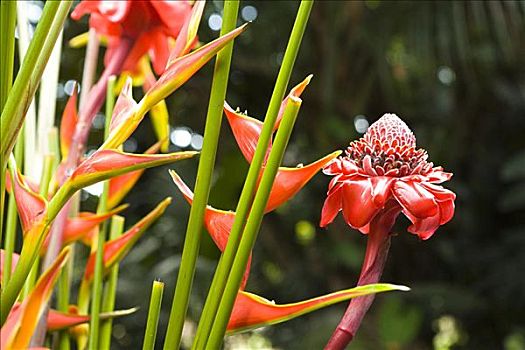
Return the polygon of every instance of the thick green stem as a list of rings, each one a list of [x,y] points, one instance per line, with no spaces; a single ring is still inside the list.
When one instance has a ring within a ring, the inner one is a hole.
[[[74,252],[73,246],[71,246],[70,258],[62,270],[58,281],[57,298],[57,309],[62,312],[69,312],[71,278],[73,270]],[[70,341],[69,330],[61,330],[58,334],[58,350],[70,350],[71,346]]]
[[[233,307],[247,264],[250,255],[256,240],[270,193],[292,131],[301,104],[301,100],[292,96],[288,101],[281,124],[279,128],[266,165],[248,218],[239,245],[224,291],[210,334],[209,339],[206,345],[206,349],[218,349],[222,342]]]
[[[119,265],[117,262],[110,270],[107,281],[105,286],[104,297],[101,312],[110,312],[114,310],[118,280]],[[112,322],[112,318],[110,318],[101,322],[100,337],[100,349],[110,349],[111,342]],[[110,234],[109,236],[110,240],[117,239],[123,232],[125,219],[121,216],[115,215],[112,219],[110,227]]]
[[[155,342],[157,333],[157,328],[160,314],[162,298],[163,294],[164,287],[164,283],[158,281],[154,281],[153,283],[148,314],[147,322],[143,344],[143,350],[153,350],[155,346]]]
[[[44,8],[43,13],[35,32],[33,39],[30,44],[26,55],[2,111],[0,129],[0,133],[1,153],[0,151],[1,163],[0,170],[3,172],[5,168],[8,156],[12,150],[19,131],[23,122],[25,113],[32,99],[52,50],[59,35],[73,1],[68,1],[64,0],[59,2],[51,1],[46,2]]]
[[[103,289],[103,269],[104,245],[106,240],[107,222],[104,222],[101,226],[96,242],[97,248],[95,258],[95,262],[94,277],[92,287],[92,293],[91,314],[89,340],[89,349],[94,350],[98,349],[99,343],[99,329],[100,321],[99,317],[101,306],[101,300]],[[108,85],[106,91],[106,118],[105,123],[104,140],[109,135],[110,123],[114,105],[114,96],[115,76],[108,77]],[[103,191],[100,197],[97,210],[97,214],[102,214],[107,212],[107,201],[109,193],[109,180],[103,183]]]
[[[208,201],[211,181],[216,156],[218,141],[221,125],[223,109],[227,86],[233,48],[233,41],[224,47],[217,55],[205,128],[203,146],[200,157],[194,194],[194,200],[191,208],[177,281],[164,345],[164,349],[175,349],[179,347],[190,295],[199,248],[205,209]],[[236,24],[239,5],[239,1],[225,1],[223,23],[220,35],[224,35],[234,29]]]
[[[221,257],[212,282],[197,331],[193,349],[202,349],[207,342],[226,283],[235,256],[237,251],[242,231],[246,222],[246,217],[250,210],[258,178],[266,153],[281,103],[284,96],[299,49],[313,3],[312,1],[302,1],[292,31],[269,105],[262,130],[252,162],[237,206],[235,218],[225,251]]]
[[[4,253],[4,262],[2,280],[2,286],[5,286],[10,278],[12,266],[12,256],[16,241],[17,219],[18,221],[16,202],[13,191],[9,198],[6,222]],[[14,155],[15,159],[18,164],[22,163],[24,139],[23,138],[23,133],[21,133],[14,150]]]
[[[0,70],[0,110],[3,109],[12,85],[15,49],[15,37],[14,35],[16,23],[16,2],[12,1],[3,1],[0,4]],[[4,159],[1,162],[2,165],[0,175],[0,243],[2,242],[3,228],[3,221],[5,194],[5,188]],[[4,158],[1,154],[0,158]]]

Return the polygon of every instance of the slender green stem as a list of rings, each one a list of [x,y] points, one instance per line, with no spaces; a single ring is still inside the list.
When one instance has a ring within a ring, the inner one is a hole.
[[[16,233],[18,216],[17,211],[16,202],[13,191],[9,198],[6,222],[4,253],[4,262],[2,280],[1,282],[4,287],[10,278],[12,265],[12,254],[13,254],[16,241]],[[23,137],[23,133],[21,133],[14,148],[14,156],[17,163],[22,164],[23,148],[24,142]]]
[[[174,349],[179,348],[183,327],[187,311],[188,305],[200,243],[201,234],[205,210],[208,200],[212,175],[215,161],[222,118],[223,108],[226,92],[233,48],[233,41],[224,47],[217,55],[205,128],[203,146],[200,157],[194,194],[194,199],[189,218],[178,277],[169,320],[167,332],[163,349]],[[220,36],[224,35],[234,29],[236,24],[239,5],[239,1],[225,1],[223,21]]]
[[[1,73],[0,82],[0,109],[3,108],[12,85],[15,48],[15,41],[16,11],[16,2],[11,1],[0,2],[0,40],[2,44],[0,47],[0,69]]]
[[[96,242],[97,248],[95,258],[95,262],[94,277],[92,285],[92,291],[91,314],[89,340],[89,349],[94,350],[98,349],[99,343],[99,331],[100,321],[99,317],[101,306],[101,300],[103,289],[103,268],[104,244],[106,240],[107,222],[104,222],[101,226]],[[115,76],[109,76],[106,92],[106,118],[105,123],[104,140],[109,134],[110,123],[114,105],[114,96]],[[97,210],[97,214],[102,214],[107,212],[107,202],[109,191],[109,180],[103,182],[103,191],[100,197]]]
[[[12,1],[4,1],[0,3],[0,73],[0,110],[3,109],[12,85],[15,49],[14,40],[15,39],[14,35],[16,23],[16,2]],[[3,228],[4,203],[5,199],[5,186],[4,161],[2,158],[1,162],[2,166],[0,169],[0,243],[2,242]],[[5,156],[0,155],[0,159]]]
[[[159,281],[154,281],[153,283],[151,296],[148,314],[147,322],[143,344],[143,350],[153,350],[155,346],[155,342],[157,333],[157,328],[160,314],[162,298],[163,295],[164,283]]]
[[[222,255],[215,273],[199,324],[193,349],[202,349],[207,342],[226,283],[238,246],[247,215],[250,210],[258,179],[280,106],[286,90],[306,26],[313,2],[309,1],[302,1],[292,31],[269,105],[262,130],[252,162],[237,206],[235,218],[225,251]]]
[[[104,312],[110,312],[114,310],[118,279],[119,265],[117,262],[110,270],[105,287],[104,298],[101,311]],[[100,337],[100,349],[110,349],[111,342],[112,322],[112,318],[110,318],[101,322]],[[121,216],[115,215],[112,219],[110,227],[110,239],[112,240],[118,238],[122,233],[124,229],[124,225],[125,219]]]
[[[66,265],[62,270],[58,281],[57,300],[57,309],[62,312],[68,312],[69,310],[71,280],[73,269],[74,249],[71,249],[70,256]],[[71,347],[70,341],[69,330],[61,330],[58,334],[58,348],[61,350],[69,350]]]
[[[256,240],[267,202],[287,145],[301,104],[301,100],[292,96],[288,101],[281,124],[279,128],[266,165],[263,172],[261,181],[257,190],[251,210],[239,244],[238,250],[233,263],[216,316],[214,323],[212,327],[206,349],[218,349],[222,342],[233,307],[246,267],[249,258]]]
[[[0,156],[2,158],[0,168],[2,172],[5,168],[8,156],[12,149],[23,121],[25,113],[31,101],[50,55],[72,4],[72,1],[64,1],[55,2],[51,1],[45,2],[43,13],[30,44],[26,55],[18,73],[16,79],[3,108],[1,117],[0,134],[1,151]]]

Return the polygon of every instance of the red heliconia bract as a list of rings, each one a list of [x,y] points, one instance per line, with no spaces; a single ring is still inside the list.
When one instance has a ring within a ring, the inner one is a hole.
[[[263,123],[257,119],[248,116],[240,112],[233,110],[225,101],[224,106],[224,111],[238,145],[242,153],[248,162],[252,161],[259,138],[262,131]],[[284,109],[290,97],[300,97],[312,79],[312,75],[309,75],[300,83],[290,90],[290,92],[282,102],[273,129],[274,133],[278,128],[284,113]],[[272,144],[271,139],[265,157],[265,163],[271,150]]]
[[[348,225],[368,235],[368,241],[358,285],[377,283],[381,277],[386,261],[390,244],[390,233],[398,215],[402,212],[413,224],[407,230],[423,239],[429,239],[440,226],[450,221],[454,213],[455,194],[441,186],[437,185],[450,179],[453,174],[444,172],[441,167],[434,167],[433,163],[427,161],[428,156],[425,150],[416,148],[415,136],[406,124],[394,114],[386,114],[370,126],[362,138],[351,143],[345,154],[325,167],[324,173],[333,176],[322,211],[320,226],[324,227],[331,223],[341,210]],[[344,349],[353,338],[375,296],[366,296],[352,301],[338,326],[334,332],[325,349],[329,350]]]
[[[169,42],[177,37],[186,20],[191,14],[192,7],[189,1],[148,0],[144,1],[120,0],[121,1],[84,0],[77,5],[71,16],[77,20],[86,14],[90,14],[90,27],[94,29],[99,33],[108,37],[108,48],[105,59],[107,63],[122,41],[132,39],[133,45],[124,65],[124,70],[133,71],[137,63],[144,54],[149,53],[156,73],[161,74],[165,69],[170,53]]]

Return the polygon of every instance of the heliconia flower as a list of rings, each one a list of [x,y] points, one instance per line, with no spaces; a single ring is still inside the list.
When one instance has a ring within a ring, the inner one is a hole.
[[[6,253],[4,249],[0,249],[0,281],[3,281],[3,270],[5,266],[5,257]],[[12,252],[11,263],[10,271],[11,275],[14,270],[19,259],[19,254],[13,253]]]
[[[106,140],[99,149],[113,149],[120,145],[132,134],[143,118],[145,113],[181,86],[222,48],[237,36],[244,31],[246,25],[244,25],[190,53],[176,59],[168,65],[165,71],[148,91],[140,102],[135,108],[131,108],[126,114],[119,117]],[[125,93],[125,100],[128,106],[133,105],[135,103],[130,95]]]
[[[144,102],[147,106],[151,106],[163,99],[182,85],[197,71],[214,56],[219,51],[227,44],[243,32],[246,29],[247,23],[237,28],[192,52],[177,58],[169,62],[164,73],[159,78],[155,84],[148,92],[144,98]]]
[[[346,222],[351,226],[366,232],[368,224],[385,206],[388,201],[395,201],[402,211],[413,224],[407,230],[423,239],[431,237],[438,227],[450,221],[454,212],[454,193],[436,184],[449,180],[453,174],[444,172],[441,167],[434,167],[432,162],[427,162],[427,154],[425,150],[416,148],[416,140],[414,134],[400,118],[393,114],[386,114],[371,126],[362,138],[351,143],[344,156],[334,161],[325,168],[325,174],[334,176],[330,184],[327,198],[323,207],[321,222],[322,227],[329,225],[341,209]]]
[[[389,284],[375,284],[373,285],[361,286],[332,293],[300,302],[280,305],[252,293],[241,291],[237,295],[227,327],[227,333],[231,334],[283,322],[308,313],[349,299],[376,293],[391,291],[395,290],[404,291],[409,291],[408,287]]]
[[[60,147],[62,158],[66,160],[69,150],[76,125],[78,121],[77,108],[77,94],[78,94],[76,85],[75,83],[72,96],[69,98],[61,118],[60,131]]]
[[[191,6],[189,1],[171,1],[163,0],[137,1],[127,0],[121,1],[83,0],[72,12],[72,18],[77,20],[86,14],[91,14],[90,21],[90,27],[95,29],[97,33],[106,36],[109,44],[105,59],[108,61],[122,40],[131,39],[134,44],[124,66],[124,70],[133,70],[134,66],[144,54],[149,53],[153,63],[155,71],[160,74],[164,71],[169,55],[169,41],[176,38],[191,12]]]
[[[224,252],[233,224],[235,217],[235,212],[220,210],[208,205],[207,205],[205,210],[204,219],[204,224],[210,236],[221,252]],[[194,195],[190,188],[185,184],[178,174],[174,170],[169,170],[173,181],[188,203],[192,205]],[[241,289],[244,289],[248,279],[251,263],[251,255],[250,255],[247,266],[241,285]]]
[[[259,138],[262,131],[263,122],[239,112],[235,111],[225,102],[224,107],[224,111],[238,145],[242,153],[248,162],[252,161]],[[288,100],[292,96],[299,98],[311,80],[312,75],[310,75],[293,88],[287,96],[282,102],[280,108],[274,127],[274,131],[277,130],[284,113],[284,109]],[[271,140],[265,158],[266,163],[271,147]]]
[[[109,185],[107,205],[109,209],[116,207],[129,192],[133,187],[139,179],[142,174],[144,173],[145,169],[141,169],[111,178],[109,181]],[[147,150],[146,149],[145,154],[154,154],[158,152],[160,148],[163,141],[161,141],[156,143]]]
[[[141,154],[134,154],[126,153],[114,150],[106,150],[102,149],[95,152],[81,163],[80,163],[67,181],[75,188],[82,188],[101,181],[133,171],[171,163],[180,160],[192,157],[198,152],[179,152],[159,155]]]
[[[70,308],[70,312],[61,312],[50,308],[47,318],[47,330],[50,332],[66,329],[75,326],[85,323],[89,322],[91,318],[91,315],[80,315],[74,310],[78,309],[76,307]],[[124,316],[129,315],[137,311],[138,307],[125,310],[120,310],[109,312],[101,313],[98,317],[102,320],[110,319]]]
[[[171,202],[171,198],[169,197],[158,204],[156,208],[134,225],[122,235],[117,238],[107,242],[104,245],[103,263],[104,267],[104,274],[106,274],[112,266],[124,258],[132,247],[142,235],[151,225],[151,224],[163,214],[166,208]],[[96,251],[91,253],[88,259],[84,276],[84,280],[88,282],[92,279],[94,274]]]
[[[52,293],[53,287],[58,277],[62,267],[69,257],[69,248],[64,248],[52,265],[47,269],[37,282],[35,286],[29,294],[18,307],[13,307],[0,331],[1,349],[24,349],[28,348],[34,330],[41,316]]]

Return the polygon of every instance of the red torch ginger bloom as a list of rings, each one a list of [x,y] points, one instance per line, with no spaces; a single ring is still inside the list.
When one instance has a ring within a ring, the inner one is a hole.
[[[108,49],[105,57],[107,62],[114,52],[121,44],[121,40],[132,40],[134,43],[130,53],[127,57],[123,70],[134,71],[137,64],[144,54],[149,53],[156,73],[161,74],[164,70],[170,54],[169,39],[175,39],[179,33],[186,20],[190,16],[192,7],[188,1],[150,0],[146,1],[132,0],[110,1],[94,0],[84,0],[72,11],[72,18],[77,20],[86,14],[91,14],[90,21],[90,27],[95,29],[97,33],[108,37]]]
[[[401,210],[413,224],[407,230],[423,239],[429,239],[437,228],[451,220],[454,213],[454,193],[436,184],[449,180],[453,174],[444,172],[442,167],[434,167],[432,162],[427,161],[428,156],[425,150],[416,148],[416,138],[407,125],[394,114],[386,114],[370,126],[363,138],[352,142],[346,151],[346,155],[338,158],[324,168],[324,174],[335,176],[329,184],[328,196],[322,209],[321,226],[326,226],[333,221],[339,211],[342,210],[345,221],[352,227],[368,234],[369,225],[376,215],[390,202]]]

